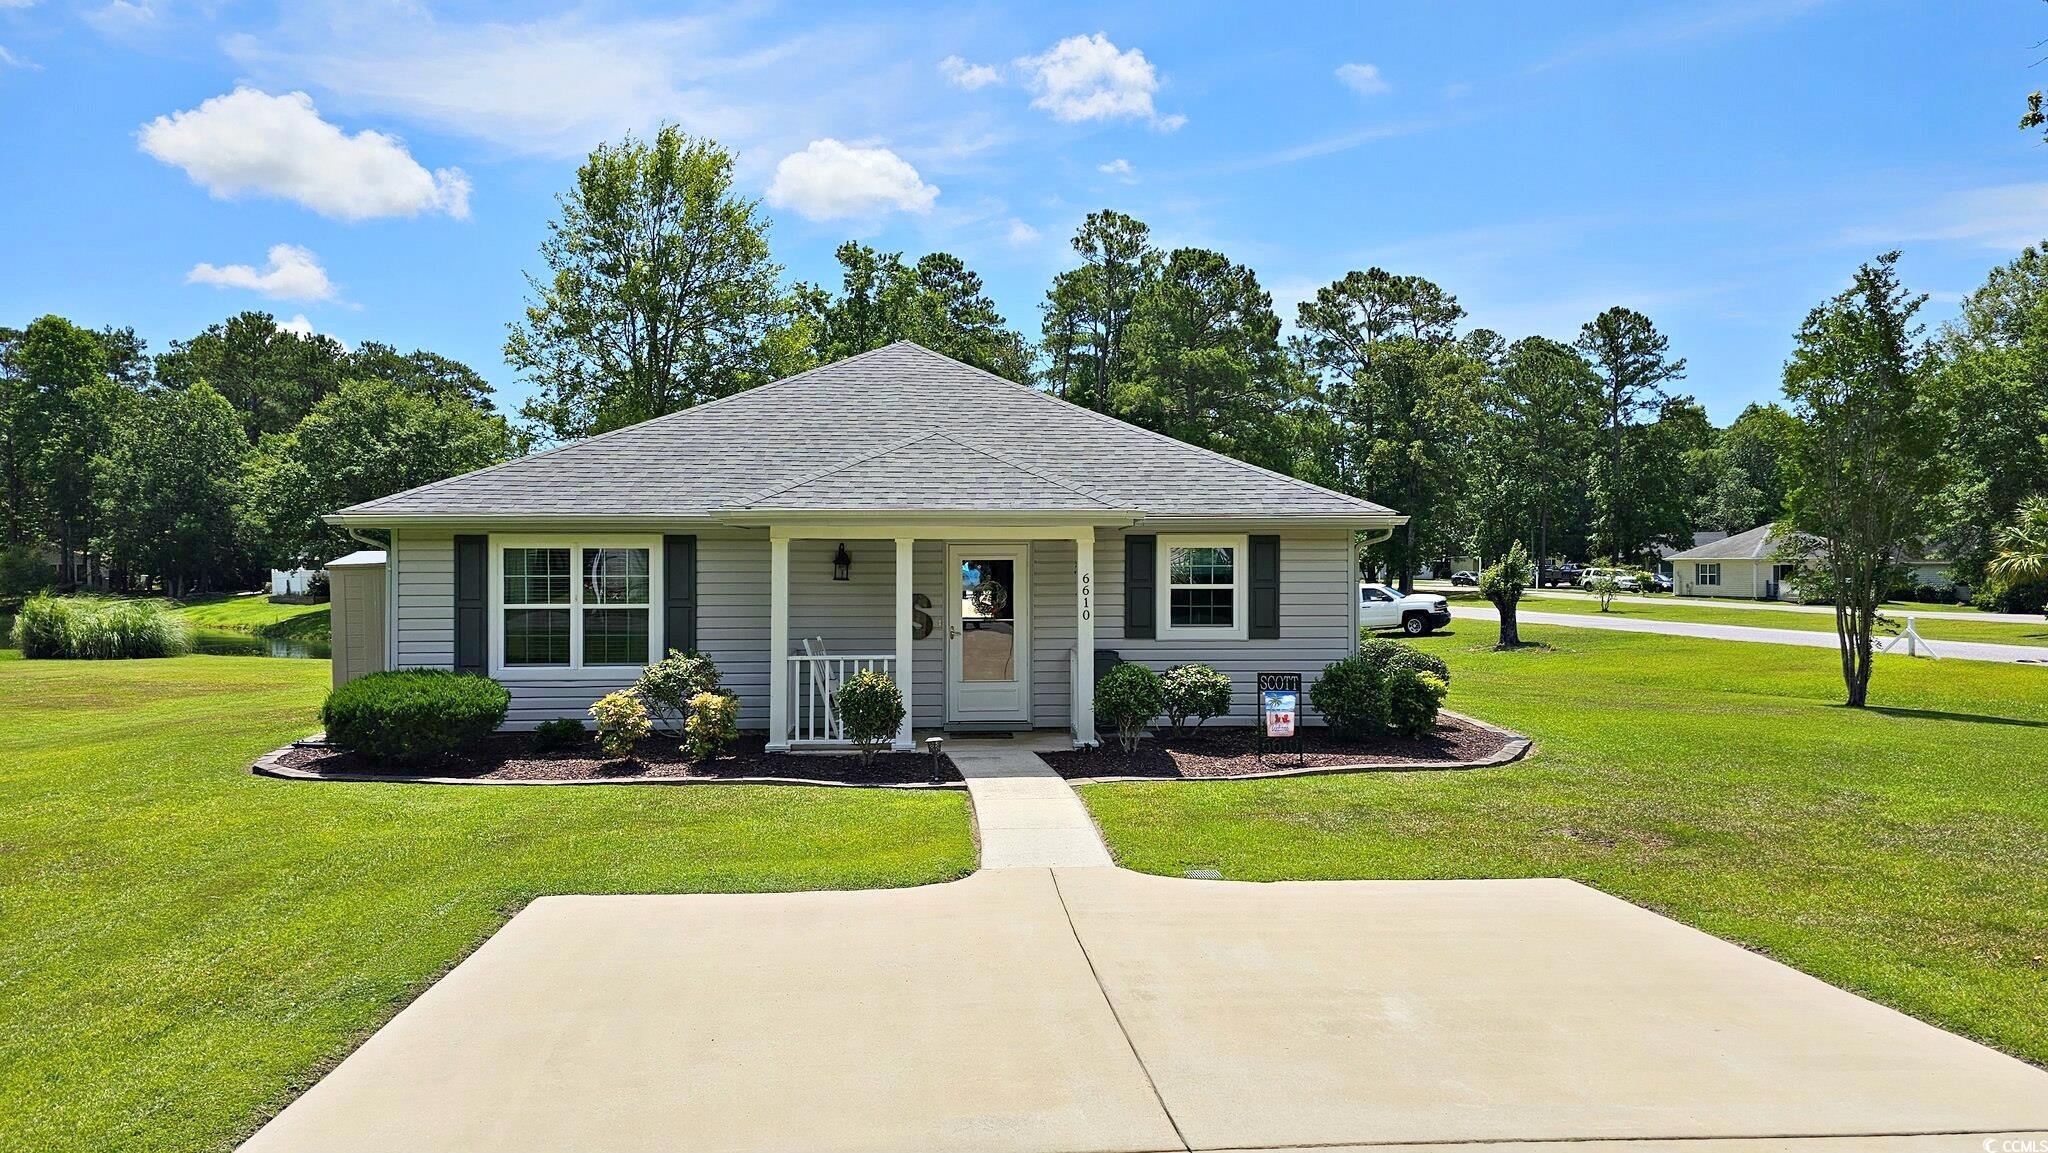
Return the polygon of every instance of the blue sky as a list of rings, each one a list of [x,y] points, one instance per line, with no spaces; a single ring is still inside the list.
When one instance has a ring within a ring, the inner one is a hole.
[[[1343,5],[1054,4],[855,8],[766,3],[698,8],[91,2],[0,0],[0,323],[56,312],[88,324],[134,324],[155,350],[237,310],[258,306],[344,340],[426,347],[470,362],[515,403],[525,392],[498,353],[558,193],[592,144],[669,120],[733,147],[744,192],[767,198],[775,253],[792,278],[830,278],[833,247],[851,236],[888,249],[954,251],[984,276],[1006,316],[1035,337],[1038,303],[1084,213],[1111,206],[1149,222],[1160,244],[1210,246],[1255,267],[1285,316],[1318,285],[1372,264],[1432,278],[1461,297],[1476,325],[1567,339],[1600,308],[1623,303],[1652,315],[1691,365],[1685,384],[1724,423],[1749,401],[1770,398],[1804,310],[1842,285],[1857,262],[1892,246],[1937,320],[1995,264],[2048,232],[2048,146],[2014,128],[2026,91],[2048,83],[2038,2]]]

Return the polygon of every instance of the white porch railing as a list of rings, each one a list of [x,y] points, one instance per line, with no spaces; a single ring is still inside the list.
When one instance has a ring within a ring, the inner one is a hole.
[[[850,745],[841,720],[836,714],[832,702],[839,688],[846,680],[863,671],[878,671],[895,679],[895,657],[891,655],[797,655],[786,657],[789,678],[791,710],[788,738],[791,742],[809,745]],[[907,707],[911,695],[898,681]]]

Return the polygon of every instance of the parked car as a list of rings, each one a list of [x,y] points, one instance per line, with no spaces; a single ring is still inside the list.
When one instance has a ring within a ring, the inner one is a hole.
[[[1582,570],[1578,584],[1579,588],[1589,588],[1596,582],[1604,577],[1611,577],[1623,592],[1632,592],[1640,590],[1637,574],[1631,570],[1604,568]]]
[[[1479,577],[1477,573],[1469,570],[1460,570],[1452,573],[1450,577],[1450,583],[1456,586],[1460,585],[1477,587]]]
[[[1669,575],[1659,573],[1653,574],[1651,591],[1662,593],[1669,593],[1673,591],[1673,578]]]
[[[1541,569],[1538,585],[1542,587],[1577,587],[1580,583],[1583,570],[1576,564],[1567,562],[1563,564]]]
[[[1409,635],[1420,636],[1450,624],[1451,616],[1446,598],[1424,594],[1401,595],[1398,591],[1380,584],[1362,584],[1359,590],[1361,627],[1372,629],[1400,628]]]

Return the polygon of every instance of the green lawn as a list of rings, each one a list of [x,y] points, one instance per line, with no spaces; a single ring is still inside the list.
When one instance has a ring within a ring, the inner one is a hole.
[[[2048,668],[1880,656],[1868,711],[1844,709],[1836,657],[1829,651],[1525,625],[1524,637],[1556,648],[1493,653],[1491,623],[1423,641],[1452,664],[1451,706],[1533,735],[1539,751],[1518,765],[1462,772],[1370,774],[1257,782],[1113,784],[1082,790],[1113,848],[1126,866],[1170,876],[1209,867],[1232,879],[1570,876],[1781,959],[1816,976],[2039,1063],[2048,1063],[2048,748]]]
[[[130,662],[28,662],[0,652],[0,1148],[14,1150],[228,1150],[535,896],[553,893],[738,891],[909,885],[961,877],[974,863],[966,799],[958,793],[722,786],[537,788],[295,783],[250,776],[254,757],[312,729],[328,675],[326,662],[209,656]]]
[[[326,642],[329,638],[329,605],[273,604],[263,594],[248,594],[191,601],[180,604],[175,611],[197,627],[230,630],[279,639]]]
[[[1745,609],[1689,599],[1660,600],[1654,604],[1616,600],[1609,609],[1610,616],[1833,633],[1833,614],[1779,609]],[[1916,629],[1926,639],[2048,646],[2048,619],[2026,624],[1972,619],[1967,614],[1928,612],[1925,605],[1891,605],[1883,611],[1902,631],[1907,614],[1916,615]],[[1599,614],[1598,600],[1587,595],[1548,594],[1527,596],[1521,606],[1531,612]]]

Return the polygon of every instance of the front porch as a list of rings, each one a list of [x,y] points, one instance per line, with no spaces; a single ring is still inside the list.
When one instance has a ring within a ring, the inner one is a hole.
[[[775,751],[852,748],[831,701],[840,686],[859,672],[872,670],[891,677],[904,697],[905,715],[892,747],[915,749],[914,730],[973,729],[1057,730],[1077,745],[1093,745],[1095,525],[1071,523],[881,524],[849,518],[769,525],[769,685],[768,747]]]

